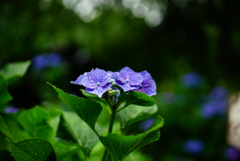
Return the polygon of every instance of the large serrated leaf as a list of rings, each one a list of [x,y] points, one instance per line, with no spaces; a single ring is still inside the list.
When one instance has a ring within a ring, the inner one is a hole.
[[[29,61],[25,61],[21,62],[18,62],[10,63],[3,67],[0,71],[4,76],[7,80],[8,83],[10,83],[17,79],[21,77],[25,74],[27,70],[30,65],[31,62]]]
[[[20,114],[18,119],[23,126],[28,132],[31,137],[38,137],[46,139],[51,139],[53,136],[53,127],[52,129],[47,121],[50,120],[50,115],[47,111],[42,108],[38,106],[37,106],[33,108],[25,111]]]
[[[66,93],[60,89],[49,83],[56,91],[58,93],[58,97],[72,110],[84,121],[95,131],[95,125],[96,121],[102,110],[102,108],[100,104],[94,101],[72,95]]]
[[[10,141],[11,147],[11,153],[13,157],[14,157],[16,161],[55,161],[57,160],[56,157],[54,150],[51,144],[51,143],[46,140],[38,138],[30,138],[32,139],[27,139],[16,142],[14,142]]]
[[[75,144],[76,144],[81,147],[81,148],[86,156],[89,156],[91,151],[95,145],[99,140],[98,136],[97,136],[91,128],[80,118],[75,113],[71,112],[62,111],[62,115],[61,115],[59,124],[57,132],[57,137],[62,141],[66,143]]]
[[[100,138],[101,141],[111,156],[113,161],[121,161],[133,151],[143,146],[158,140],[160,136],[159,128],[163,126],[163,118],[159,116],[157,118],[150,128],[146,132],[133,136],[125,136],[118,134],[110,134],[104,137],[102,135]]]
[[[125,101],[123,102],[127,102],[126,103],[125,107],[131,104],[142,106],[152,106],[157,103],[156,102],[153,98],[144,93],[139,92],[135,91],[129,91],[128,93],[124,93],[119,96],[119,99]]]
[[[10,114],[0,113],[0,131],[8,138],[14,141],[16,141],[29,137],[28,133],[26,132],[17,119],[16,114]]]
[[[9,94],[7,86],[7,82],[4,77],[3,77],[1,73],[0,74],[0,108],[5,106],[2,106],[6,104],[11,100],[12,100],[12,96]]]
[[[158,110],[158,108],[156,104],[150,107],[146,107],[148,108],[141,106],[131,105],[128,107],[118,112],[117,111],[117,115],[119,119],[121,124],[121,128],[123,129],[127,126],[131,124],[145,119],[148,118]]]

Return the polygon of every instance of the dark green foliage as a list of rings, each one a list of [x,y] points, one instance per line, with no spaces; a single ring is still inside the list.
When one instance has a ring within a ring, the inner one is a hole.
[[[4,105],[10,101],[11,99],[12,101],[12,97],[9,93],[7,87],[7,82],[5,78],[3,77],[1,73],[0,74],[0,108],[1,110],[1,107],[5,107],[2,105]]]
[[[56,155],[51,144],[51,143],[46,140],[38,138],[34,138],[30,139],[27,139],[16,142],[9,141],[11,145],[11,153],[13,157],[14,157],[16,161],[55,161],[57,160]]]

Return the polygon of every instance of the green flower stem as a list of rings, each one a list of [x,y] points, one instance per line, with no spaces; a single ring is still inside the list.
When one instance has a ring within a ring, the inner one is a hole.
[[[112,111],[111,118],[108,131],[108,134],[112,133],[112,130],[115,117],[116,113],[117,112],[113,109]]]
[[[112,109],[111,117],[108,131],[108,134],[111,134],[112,132],[114,122],[116,114],[115,108],[116,110],[117,108],[115,105]],[[106,149],[107,148],[105,148],[103,156],[101,161],[104,161],[108,159],[108,153]]]

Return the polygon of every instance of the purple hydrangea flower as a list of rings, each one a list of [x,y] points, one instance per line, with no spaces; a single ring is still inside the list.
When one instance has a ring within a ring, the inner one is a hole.
[[[101,69],[96,68],[96,69],[79,76],[76,81],[71,81],[71,83],[79,85],[82,85],[87,88],[85,88],[86,92],[98,95],[100,98],[110,87],[111,89],[112,84],[110,80],[112,79],[112,72],[107,72]]]
[[[148,94],[150,96],[156,95],[156,84],[154,80],[153,80],[151,76],[147,71],[145,71],[141,72],[141,73],[143,77],[143,80],[140,85],[139,84],[135,90],[140,92]]]
[[[231,161],[236,161],[240,159],[240,151],[234,147],[231,146],[227,148],[225,152],[225,158],[230,160]]]
[[[202,85],[203,81],[202,75],[201,77],[199,74],[198,74],[194,72],[192,72],[185,74],[182,78],[182,83],[185,87],[190,88],[200,87]]]
[[[183,150],[188,153],[192,154],[197,155],[201,153],[204,147],[204,145],[202,141],[196,139],[193,139],[189,140],[183,143]]]
[[[8,107],[4,109],[4,112],[7,113],[16,113],[20,110],[19,109],[13,106],[9,107]]]
[[[117,81],[116,79],[116,84],[122,88],[125,92],[128,91],[136,89],[136,86],[140,85],[142,82],[144,78],[143,77],[141,73],[137,73],[132,70],[132,69],[128,67],[124,67],[126,68],[121,69],[119,73],[116,73],[118,77]]]
[[[151,118],[146,120],[145,120],[140,123],[139,126],[142,131],[147,131],[150,126],[155,122],[156,118]]]

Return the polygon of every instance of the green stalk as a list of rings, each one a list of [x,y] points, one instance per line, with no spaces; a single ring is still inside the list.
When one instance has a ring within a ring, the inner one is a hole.
[[[115,105],[112,109],[111,117],[108,131],[108,134],[111,134],[112,132],[114,122],[116,113],[115,109],[117,108]],[[106,149],[107,148],[105,148],[103,156],[101,161],[104,161],[108,159],[108,153]]]

